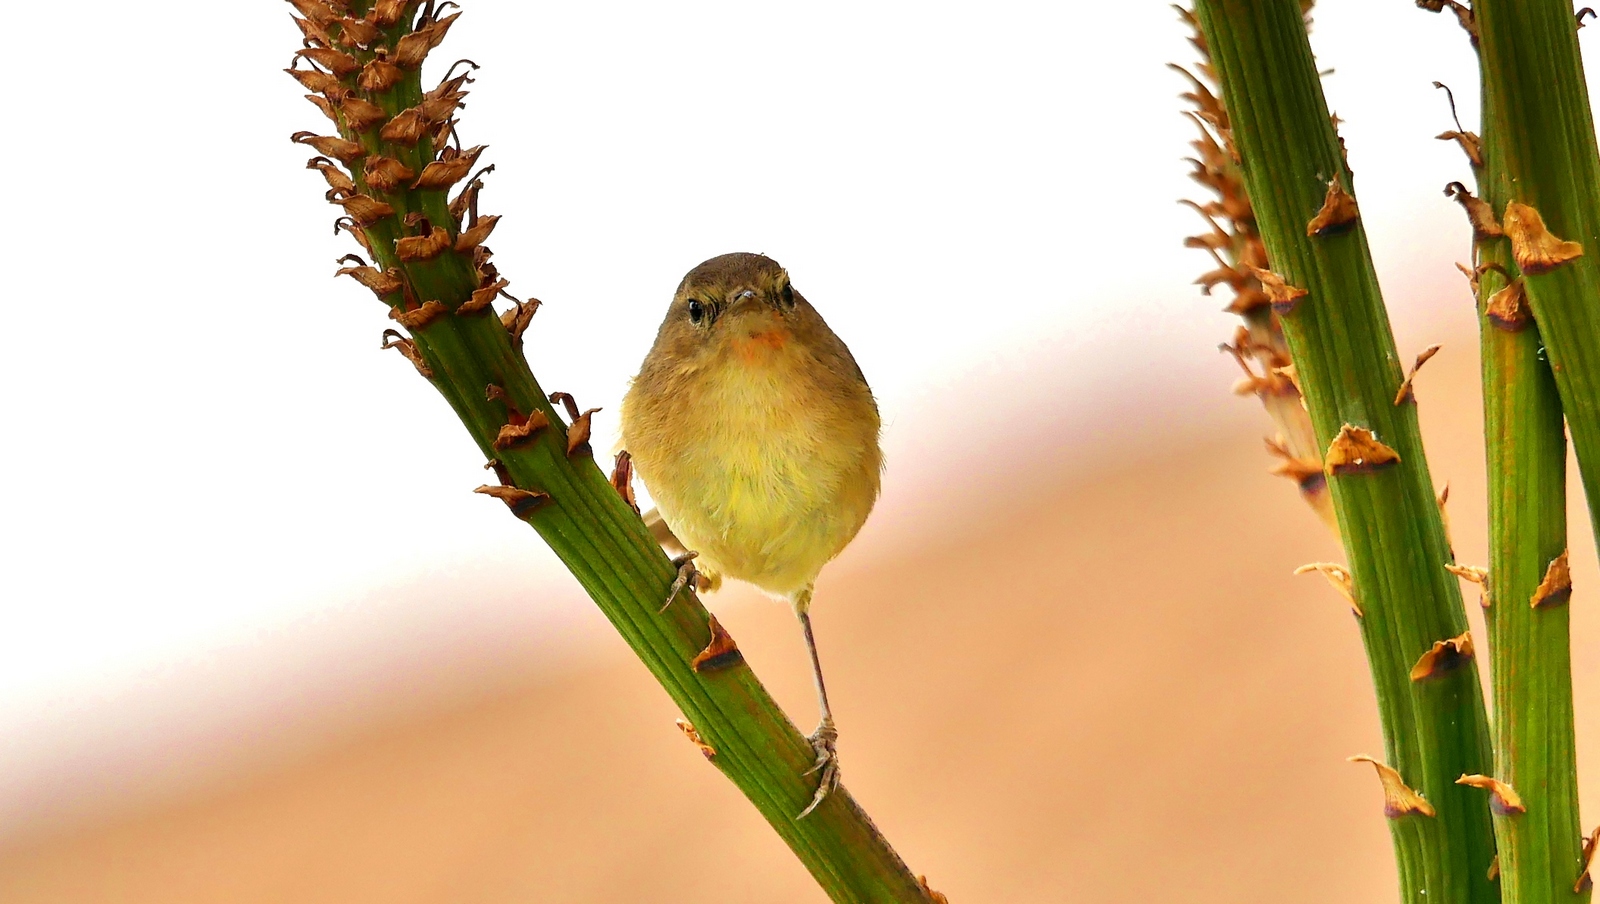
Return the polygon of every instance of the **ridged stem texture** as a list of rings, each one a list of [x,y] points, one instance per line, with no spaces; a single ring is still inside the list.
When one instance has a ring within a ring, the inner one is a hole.
[[[1462,773],[1481,774],[1491,761],[1486,715],[1474,663],[1448,643],[1468,631],[1458,585],[1444,567],[1452,559],[1418,433],[1414,401],[1396,402],[1403,375],[1353,196],[1352,184],[1318,78],[1297,0],[1199,0],[1196,9],[1222,87],[1230,128],[1276,285],[1269,285],[1324,458],[1375,687],[1385,743],[1385,762],[1397,772],[1386,784],[1386,802],[1405,902],[1491,902],[1499,896],[1487,873],[1494,856],[1493,832],[1484,792],[1455,784]]]
[[[1534,208],[1552,238],[1581,244],[1582,255],[1548,268],[1523,266],[1526,289],[1557,382],[1593,522],[1600,527],[1600,160],[1577,39],[1577,21],[1571,4],[1560,0],[1477,0],[1472,6],[1478,37],[1485,110],[1495,110],[1496,121],[1484,121],[1485,132],[1499,131],[1494,140],[1507,188],[1506,204],[1514,202]]]
[[[565,425],[521,354],[521,335],[537,302],[519,303],[498,317],[491,304],[505,287],[482,243],[496,220],[477,215],[478,180],[467,176],[481,149],[460,149],[454,117],[469,80],[464,70],[424,93],[419,72],[424,58],[456,18],[417,0],[292,0],[308,42],[292,74],[314,93],[309,98],[338,124],[338,135],[295,135],[322,153],[309,164],[329,181],[328,199],[346,209],[342,222],[373,258],[344,269],[380,296],[407,334],[391,330],[385,346],[399,349],[444,396],[481,450],[500,483],[479,490],[502,500],[550,545],[691,723],[705,756],[747,796],[835,902],[932,902],[938,899],[908,869],[845,789],[839,788],[805,819],[795,818],[812,799],[817,777],[805,775],[816,755],[691,592],[682,592],[670,608],[660,611],[676,572],[635,511],[596,465],[587,445],[588,417],[571,412]],[[705,871],[736,873],[740,866],[704,852]],[[448,193],[465,179],[454,201]]]
[[[1588,900],[1589,891],[1576,889],[1581,862],[1569,631],[1570,584],[1566,578],[1566,443],[1561,400],[1542,329],[1517,302],[1524,291],[1571,343],[1574,311],[1593,310],[1594,297],[1567,297],[1583,283],[1582,273],[1522,274],[1509,238],[1477,233],[1479,305],[1489,491],[1488,623],[1494,716],[1495,778],[1511,787],[1520,806],[1508,808],[1494,799],[1502,899],[1509,904],[1571,904]],[[1534,204],[1561,191],[1535,186],[1546,144],[1561,146],[1566,128],[1590,128],[1587,139],[1566,144],[1565,154],[1595,156],[1570,7],[1536,2],[1520,2],[1510,16],[1495,3],[1476,3],[1480,29],[1492,27],[1482,56],[1484,168],[1478,184],[1491,217],[1501,217],[1510,201]],[[1573,67],[1558,76],[1565,88],[1542,81],[1536,93],[1561,97],[1562,117],[1530,120],[1519,94],[1534,79],[1551,79],[1563,58]],[[1567,393],[1590,392],[1584,381],[1568,379]],[[1539,208],[1548,227],[1559,208]],[[1535,73],[1509,73],[1505,67],[1530,65]],[[1529,128],[1537,129],[1533,143],[1520,137]]]

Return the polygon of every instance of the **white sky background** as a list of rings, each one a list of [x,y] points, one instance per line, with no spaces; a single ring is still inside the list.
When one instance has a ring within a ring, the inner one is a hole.
[[[558,615],[573,605],[570,584],[534,535],[470,489],[483,480],[476,451],[441,399],[396,354],[377,350],[384,310],[363,288],[329,276],[353,243],[330,232],[335,213],[289,132],[330,127],[281,69],[299,43],[285,3],[214,3],[176,15],[134,3],[29,4],[8,12],[12,41],[0,67],[12,87],[6,304],[0,461],[0,824],[8,813],[3,788],[65,723],[196,663],[226,663],[321,622],[425,634],[457,620],[519,625],[506,609]],[[1191,135],[1175,96],[1185,85],[1164,63],[1193,57],[1165,3],[559,3],[470,0],[431,72],[462,56],[482,62],[460,129],[466,144],[489,143],[485,211],[508,213],[491,242],[513,291],[546,301],[528,335],[529,356],[544,385],[599,407],[597,448],[610,448],[617,404],[683,271],[712,254],[748,249],[774,255],[851,346],[879,396],[901,514],[961,456],[971,393],[949,402],[954,387],[1006,389],[988,402],[1003,413],[1040,397],[1065,411],[1115,412],[1107,392],[1136,373],[1158,408],[1220,395],[1230,378],[1211,349],[1232,324],[1189,284],[1206,262],[1178,244],[1199,222],[1173,199],[1193,194],[1180,161]],[[1435,77],[1453,85],[1468,128],[1476,128],[1476,71],[1462,32],[1401,0],[1326,2],[1314,33],[1332,105],[1343,118],[1366,221],[1399,323],[1424,316],[1406,298],[1449,277],[1465,241],[1464,222],[1439,189],[1469,171],[1456,149],[1431,138],[1450,124]],[[504,599],[452,598],[447,588],[469,578],[507,586]],[[402,587],[442,587],[404,613],[385,610]],[[1054,381],[1018,391],[1016,381],[1041,372]]]

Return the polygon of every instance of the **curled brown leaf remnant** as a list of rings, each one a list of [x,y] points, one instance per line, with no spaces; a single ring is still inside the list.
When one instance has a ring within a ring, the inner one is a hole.
[[[697,672],[706,672],[728,667],[742,661],[742,655],[733,639],[723,628],[714,616],[708,613],[711,637],[706,647],[691,660],[691,666]]]
[[[1470,631],[1449,639],[1435,642],[1430,649],[1417,660],[1410,673],[1410,679],[1415,682],[1438,677],[1473,661],[1474,649]]]
[[[1473,196],[1470,190],[1461,182],[1454,181],[1447,184],[1444,190],[1445,195],[1458,202],[1466,212],[1473,231],[1474,241],[1480,242],[1504,235],[1502,226],[1495,216],[1492,206],[1480,198]]]
[[[1574,241],[1563,241],[1549,232],[1537,210],[1524,203],[1513,201],[1507,204],[1503,226],[1506,236],[1510,238],[1517,265],[1523,273],[1533,275],[1544,273],[1583,255],[1582,245]]]
[[[1478,46],[1479,38],[1474,15],[1470,8],[1454,0],[1416,0],[1416,5],[1420,8],[1437,13],[1441,12],[1447,9],[1454,14],[1460,26],[1468,33],[1470,42],[1474,48]]]
[[[539,431],[548,426],[549,420],[542,412],[535,410],[521,423],[510,423],[502,426],[493,442],[493,447],[502,450],[513,448],[529,442]]]
[[[416,309],[407,311],[397,307],[391,309],[390,317],[409,329],[417,329],[427,325],[440,316],[446,313],[447,309],[443,303],[436,300],[429,300]]]
[[[1349,230],[1358,222],[1359,214],[1355,198],[1344,189],[1340,180],[1336,178],[1329,181],[1323,205],[1307,225],[1306,232],[1308,237],[1319,237],[1333,235]]]
[[[680,718],[674,722],[685,736],[700,752],[708,760],[713,760],[717,753],[715,749],[703,740],[695,726],[686,719]]]
[[[1413,814],[1428,817],[1436,817],[1436,810],[1427,801],[1406,785],[1399,773],[1391,767],[1367,755],[1357,755],[1347,758],[1351,762],[1364,762],[1374,765],[1382,784],[1385,799],[1384,810],[1386,816],[1391,819],[1398,819]]]
[[[1447,571],[1459,578],[1480,586],[1480,606],[1485,609],[1490,608],[1491,604],[1488,588],[1488,569],[1474,566],[1465,566],[1453,563],[1446,563],[1444,566]]]
[[[423,358],[412,340],[405,337],[396,330],[384,330],[381,348],[386,349],[394,348],[410,361],[421,375],[431,380],[435,374]]]
[[[1346,567],[1335,563],[1315,562],[1300,566],[1293,571],[1296,576],[1312,572],[1321,573],[1331,585],[1346,599],[1355,615],[1359,618],[1365,616],[1355,596],[1352,576]]]
[[[1474,168],[1481,169],[1484,164],[1482,146],[1480,137],[1476,133],[1451,130],[1444,132],[1435,137],[1439,140],[1456,141],[1468,158]]]
[[[1478,774],[1463,775],[1456,780],[1457,784],[1486,790],[1490,792],[1490,804],[1493,811],[1502,816],[1522,814],[1526,812],[1526,807],[1517,793],[1510,785],[1491,777]]]
[[[1440,350],[1441,346],[1436,344],[1427,348],[1417,356],[1415,363],[1402,382],[1396,394],[1393,404],[1397,407],[1407,402],[1415,402],[1413,385],[1416,375],[1420,368]]]
[[[526,490],[511,486],[480,485],[473,492],[500,499],[505,502],[515,516],[522,519],[551,499],[547,493]]]
[[[633,470],[631,460],[631,454],[624,450],[617,453],[610,481],[613,487],[636,514],[640,514],[640,509],[634,494],[632,483]]]
[[[932,904],[949,904],[949,900],[946,896],[930,887],[927,876],[919,875],[918,881],[923,891],[929,898]]]
[[[1598,826],[1582,844],[1583,867],[1573,887],[1574,893],[1581,894],[1593,887],[1593,877],[1600,854],[1600,826]]]
[[[1521,278],[1517,278],[1501,289],[1492,294],[1485,303],[1485,315],[1495,327],[1508,332],[1516,332],[1526,327],[1531,321],[1531,314],[1528,308],[1524,283]]]
[[[1567,602],[1571,597],[1573,588],[1571,578],[1568,551],[1564,550],[1561,554],[1549,563],[1546,574],[1532,596],[1530,602],[1531,607],[1535,609],[1557,606]]]
[[[430,260],[437,257],[452,245],[449,233],[442,227],[435,226],[425,235],[398,238],[395,243],[396,253],[402,262],[416,262]]]
[[[1261,268],[1252,268],[1253,273],[1259,281],[1263,292],[1275,313],[1284,314],[1291,312],[1297,302],[1308,294],[1307,290],[1289,284],[1277,273]]]
[[[1324,460],[1326,471],[1330,476],[1357,474],[1374,471],[1397,464],[1400,460],[1399,455],[1391,448],[1378,441],[1372,432],[1366,428],[1345,424],[1330,445]]]

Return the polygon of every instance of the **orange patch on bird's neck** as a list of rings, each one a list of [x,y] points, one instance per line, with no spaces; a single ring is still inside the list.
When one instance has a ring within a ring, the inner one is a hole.
[[[773,329],[733,339],[733,348],[740,359],[749,365],[767,359],[770,355],[783,349],[788,342],[789,334],[784,330]]]

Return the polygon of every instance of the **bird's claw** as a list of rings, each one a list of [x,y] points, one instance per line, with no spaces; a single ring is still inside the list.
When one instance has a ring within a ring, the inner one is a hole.
[[[691,551],[679,556],[673,557],[671,561],[677,568],[677,576],[671,586],[666,600],[658,612],[663,613],[670,607],[680,592],[687,586],[692,591],[697,591],[699,573],[692,562],[699,553]]]
[[[817,808],[826,797],[839,786],[840,774],[836,744],[838,732],[830,719],[825,719],[808,739],[817,756],[812,768],[806,771],[805,775],[819,774],[819,780],[812,801],[795,819],[803,819]]]

